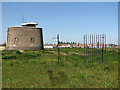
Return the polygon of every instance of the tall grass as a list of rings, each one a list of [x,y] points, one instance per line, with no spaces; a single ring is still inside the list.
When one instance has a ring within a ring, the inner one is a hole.
[[[3,50],[2,53],[4,53],[2,58],[3,62],[2,61],[3,69],[3,75],[3,79],[2,84],[3,82],[3,88],[52,88],[114,88],[118,87],[118,55],[115,49],[111,52],[104,52],[103,63],[101,57],[101,52],[102,51],[98,50],[98,56],[94,55],[95,51],[89,50],[87,54],[86,62],[84,65],[84,49],[80,48],[64,48],[60,49],[61,54],[60,57],[60,63],[58,63],[57,56],[57,49],[45,49],[44,53],[43,54],[43,50],[33,50],[35,51],[29,50],[24,50],[24,52],[20,54],[15,50],[11,51]],[[5,58],[5,57],[9,57],[10,58]],[[65,54],[62,53],[67,53]]]

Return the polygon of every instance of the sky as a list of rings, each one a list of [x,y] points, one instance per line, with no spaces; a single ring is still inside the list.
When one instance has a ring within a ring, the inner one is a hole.
[[[20,26],[22,21],[22,17],[24,16],[25,20],[25,22],[38,22],[38,27],[44,28],[43,29],[43,37],[44,43],[56,43],[56,39],[52,39],[52,38],[57,36],[58,33],[60,36],[60,41],[67,42],[72,42],[83,43],[84,40],[83,39],[84,34],[88,35],[93,34],[97,35],[100,34],[106,34],[107,38],[107,43],[110,44],[110,43],[114,44],[118,44],[118,3],[116,2],[3,2],[2,5],[2,42],[0,42],[1,43],[5,42],[7,37],[7,28],[13,26]]]

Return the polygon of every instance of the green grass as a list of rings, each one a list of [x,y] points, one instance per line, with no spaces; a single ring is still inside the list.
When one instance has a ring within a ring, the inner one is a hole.
[[[80,48],[64,48],[60,49],[60,54],[61,54],[60,58],[60,62],[58,65],[57,54],[57,49],[55,48],[56,49],[52,49],[38,50],[33,50],[35,51],[29,50],[25,50],[21,53],[16,50],[11,50],[7,51],[7,50],[2,51],[2,84],[3,88],[117,88],[118,86],[118,61],[117,50],[115,49],[114,48],[112,52],[106,52],[106,54],[104,50],[104,60],[102,64],[101,54],[102,56],[102,54],[100,50],[96,53],[97,52],[90,49],[87,50],[87,57],[85,60],[85,65],[84,62],[84,49]],[[95,55],[97,54],[98,56]]]

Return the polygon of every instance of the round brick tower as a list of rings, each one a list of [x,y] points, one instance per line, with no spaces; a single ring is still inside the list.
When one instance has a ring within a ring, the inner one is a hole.
[[[7,40],[6,49],[11,50],[17,49],[18,50],[37,50],[44,49],[43,46],[43,41],[42,28],[35,27],[39,24],[35,23],[22,23],[22,26],[9,27],[7,31]]]

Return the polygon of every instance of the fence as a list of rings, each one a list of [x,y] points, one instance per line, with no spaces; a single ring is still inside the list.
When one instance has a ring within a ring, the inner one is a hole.
[[[100,59],[103,63],[104,57],[103,59],[104,53],[104,49],[106,54],[106,35],[105,34],[95,35],[91,34],[93,35],[84,35],[83,39],[84,37],[84,64],[87,63],[88,57],[91,55],[94,57],[90,58],[92,61],[95,60],[99,60]],[[91,52],[93,53],[90,53]]]
[[[58,63],[62,61],[64,60],[62,59],[65,59],[70,58],[70,61],[72,57],[74,59],[78,59],[79,56],[79,60],[83,60],[84,64],[88,62],[88,61],[92,61],[93,62],[94,60],[98,60],[103,62],[104,58],[103,57],[106,52],[105,49],[106,51],[106,36],[105,34],[95,35],[91,34],[93,35],[84,35],[84,42],[83,46],[84,45],[83,49],[70,49],[72,50],[68,49],[63,49],[59,48],[59,36],[58,34],[56,38],[57,40],[57,46],[56,50],[55,48],[51,50],[50,49],[40,50],[24,50],[24,52],[21,52],[21,53],[15,50],[12,50],[8,52],[6,51],[4,51],[3,56],[2,58],[5,59],[12,59],[25,60],[25,59],[27,60],[32,58],[33,59],[44,60],[42,59],[47,60],[57,60],[58,62]],[[74,55],[76,54],[77,56]],[[83,56],[83,59],[82,58]]]

